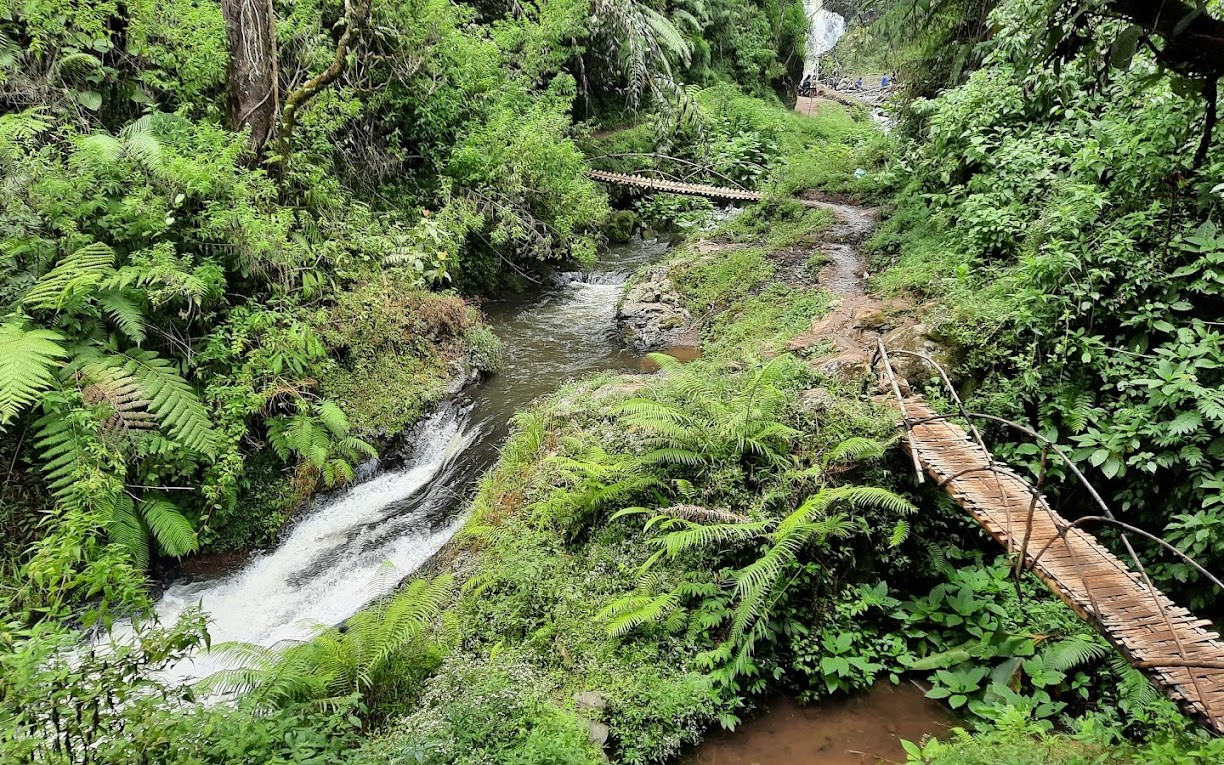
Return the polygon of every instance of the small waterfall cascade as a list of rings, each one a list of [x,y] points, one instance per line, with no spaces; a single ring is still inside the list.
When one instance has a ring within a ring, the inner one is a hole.
[[[805,13],[809,21],[809,30],[806,49],[805,74],[818,72],[820,58],[831,50],[846,31],[846,20],[841,16],[824,8],[823,0],[804,0]]]

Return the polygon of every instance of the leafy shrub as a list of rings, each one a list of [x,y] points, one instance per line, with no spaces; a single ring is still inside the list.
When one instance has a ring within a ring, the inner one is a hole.
[[[877,244],[900,249],[900,261],[880,282],[939,296],[946,334],[968,348],[961,373],[977,380],[971,407],[1025,422],[1063,444],[1120,516],[1172,540],[1211,570],[1221,550],[1205,541],[1224,515],[1222,501],[1224,412],[1220,398],[1221,339],[1218,328],[1202,319],[1219,313],[1221,295],[1215,280],[1224,250],[1218,195],[1224,172],[1217,150],[1198,168],[1186,141],[1205,117],[1201,96],[1142,53],[1102,82],[1089,49],[1064,66],[1032,65],[1027,34],[1046,17],[1042,6],[1007,1],[991,17],[998,30],[986,50],[985,66],[959,87],[911,107],[911,116],[925,134],[906,160],[912,180],[902,195],[902,212]],[[1161,585],[1183,592],[1192,608],[1209,608],[1220,598],[1190,566],[1154,546],[1141,544]],[[999,450],[1000,457],[1036,468],[1036,450],[1003,430],[991,436],[1010,445]],[[1111,26],[1089,46],[1104,51]]]

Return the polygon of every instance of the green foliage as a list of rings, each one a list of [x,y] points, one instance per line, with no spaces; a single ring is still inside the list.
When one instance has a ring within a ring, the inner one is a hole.
[[[741,568],[722,574],[732,608],[724,616],[702,623],[710,611],[711,600],[726,596],[684,583],[670,593],[652,598],[633,596],[612,602],[602,612],[613,634],[624,634],[639,625],[671,617],[682,606],[700,596],[707,601],[697,619],[706,629],[729,618],[730,626],[726,640],[701,660],[709,666],[726,665],[716,674],[725,684],[754,670],[751,658],[757,643],[767,633],[785,589],[797,579],[808,549],[828,546],[832,540],[847,537],[857,528],[848,512],[875,510],[894,515],[911,513],[914,508],[907,500],[883,488],[827,485],[822,478],[851,456],[879,456],[882,447],[862,440],[833,446],[819,464],[800,473],[804,478],[816,481],[818,488],[786,516],[753,521],[746,518],[725,518],[716,512],[680,512],[668,508],[648,521],[646,527],[666,531],[657,541],[662,550],[643,565],[645,571],[664,553],[670,558],[691,557],[688,552],[709,550],[715,553],[746,547],[760,547],[756,559]],[[753,395],[762,397],[759,378],[752,386]],[[638,507],[617,515],[642,511]]]
[[[340,628],[329,627],[314,638],[279,649],[244,643],[230,643],[212,647],[212,652],[239,666],[210,675],[199,684],[201,691],[227,693],[242,692],[263,705],[285,709],[304,703],[327,712],[356,708],[368,719],[380,719],[410,700],[420,682],[440,661],[443,650],[436,631],[439,614],[452,595],[452,578],[444,575],[432,580],[417,579],[386,601],[358,612]]]
[[[300,401],[297,412],[291,416],[277,416],[268,420],[268,436],[271,446],[283,460],[288,461],[292,455],[298,459],[299,473],[312,483],[316,481],[324,487],[332,487],[351,481],[354,476],[353,464],[361,458],[374,456],[377,452],[373,446],[349,434],[350,424],[344,412],[334,403],[325,401],[308,408]]]
[[[220,765],[233,762],[310,763],[332,761],[352,745],[355,732],[348,707],[331,716],[298,709],[268,713],[245,703],[205,707],[194,700],[190,689],[158,680],[158,673],[188,656],[208,639],[202,613],[188,612],[174,627],[139,626],[133,633],[95,646],[85,645],[61,626],[44,623],[31,628],[8,620],[0,628],[0,756],[6,762],[44,762],[59,765],[115,765],[144,761],[183,765],[205,763]]]
[[[954,729],[946,740],[929,739],[920,745],[909,741],[903,742],[907,755],[905,762],[914,765],[1075,765],[1090,763],[1106,763],[1110,765],[1136,765],[1151,763],[1170,765],[1211,761],[1224,752],[1219,739],[1210,739],[1201,731],[1173,730],[1162,734],[1145,743],[1135,744],[1119,739],[1116,731],[1106,723],[1091,718],[1080,723],[1070,732],[1050,733],[1035,725],[1017,709],[999,720],[998,727],[988,731],[971,734],[962,729]]]
[[[1059,66],[1042,63],[1029,31],[1043,26],[1049,7],[1005,1],[991,16],[995,36],[982,47],[984,67],[936,99],[915,101],[909,113],[925,134],[904,162],[910,181],[901,197],[901,210],[877,245],[900,258],[879,283],[890,289],[912,289],[938,298],[944,335],[965,347],[962,375],[977,380],[970,408],[1022,420],[1063,444],[1121,517],[1171,539],[1211,570],[1220,552],[1205,531],[1218,525],[1222,510],[1220,335],[1209,318],[1221,308],[1217,278],[1221,257],[1219,187],[1224,178],[1217,138],[1201,168],[1193,163],[1205,115],[1201,95],[1140,51],[1125,69],[1102,78],[1100,68],[1123,27],[1112,22],[1096,25],[1072,58]],[[1160,584],[1184,595],[1191,608],[1210,608],[1219,598],[1190,567],[1154,547],[1141,545]],[[1035,466],[1037,449],[999,431],[1000,457]],[[1065,469],[1055,465],[1054,479],[1061,484]]]
[[[27,329],[16,323],[0,324],[0,424],[6,424],[27,406],[36,401],[40,392],[51,387],[55,380],[53,371],[58,361],[66,355],[60,343],[62,337],[51,330]]]
[[[587,738],[586,726],[574,713],[557,707],[546,697],[532,689],[532,678],[503,670],[481,671],[468,669],[445,675],[434,682],[424,698],[422,708],[397,723],[390,734],[368,745],[354,760],[362,765],[405,761],[435,764],[513,763],[517,765],[592,765],[601,761]]]
[[[764,464],[775,466],[786,462],[789,443],[799,434],[779,420],[787,399],[778,386],[779,379],[788,372],[788,357],[780,357],[761,368],[739,389],[727,394],[725,389],[709,376],[689,370],[666,354],[653,354],[650,358],[670,375],[666,391],[679,402],[640,396],[621,404],[615,411],[630,430],[640,434],[648,451],[639,458],[645,464],[698,466],[707,469],[727,461],[747,463],[757,460]]]

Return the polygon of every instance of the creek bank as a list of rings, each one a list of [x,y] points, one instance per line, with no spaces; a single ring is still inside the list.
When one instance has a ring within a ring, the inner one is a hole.
[[[382,460],[362,466],[357,481],[341,489],[317,496],[284,527],[277,545],[267,550],[211,560],[180,568],[184,576],[168,583],[157,608],[164,623],[198,601],[213,615],[213,642],[236,640],[268,645],[310,634],[317,624],[338,624],[366,603],[393,591],[401,580],[428,566],[462,523],[462,514],[479,478],[497,459],[512,415],[568,380],[604,371],[636,372],[642,368],[640,355],[624,347],[615,328],[614,306],[628,277],[636,269],[663,256],[667,242],[637,241],[629,245],[608,247],[594,269],[560,281],[536,294],[512,296],[484,304],[487,325],[505,349],[496,373],[481,375],[476,363],[456,366],[450,385],[458,394],[432,405],[424,418],[403,430],[384,453]],[[182,676],[199,677],[212,668],[206,658],[180,670]]]

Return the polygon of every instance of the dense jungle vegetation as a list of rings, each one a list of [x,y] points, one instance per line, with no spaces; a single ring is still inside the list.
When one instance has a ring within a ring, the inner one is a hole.
[[[833,55],[845,71],[897,71],[902,85],[885,132],[862,109],[827,102],[811,117],[787,108],[802,73],[808,22],[803,3],[783,0],[537,0],[509,3],[438,0],[0,0],[0,465],[0,763],[649,763],[674,761],[715,727],[735,728],[771,692],[813,701],[914,679],[963,717],[963,731],[905,747],[912,763],[1184,763],[1224,761],[1224,747],[1187,718],[1100,636],[1010,560],[937,490],[917,486],[871,376],[833,377],[817,363],[833,342],[787,348],[838,302],[818,279],[834,216],[791,199],[803,195],[882,207],[883,220],[869,244],[871,286],[896,317],[920,318],[947,352],[968,407],[1021,422],[1068,449],[1118,514],[1217,571],[1224,570],[1224,304],[1224,141],[1216,127],[1224,51],[1224,4],[1114,0],[845,0],[829,3],[852,27]],[[206,615],[192,610],[175,625],[147,620],[157,580],[185,556],[265,548],[315,493],[348,484],[363,459],[394,450],[398,435],[456,389],[495,369],[502,349],[479,309],[482,296],[523,289],[548,266],[591,262],[600,245],[646,227],[680,233],[663,267],[700,333],[703,358],[686,364],[655,355],[659,373],[574,379],[518,415],[497,466],[480,481],[460,535],[395,595],[292,646],[210,645]],[[767,199],[715,225],[707,200],[606,190],[585,177],[589,168],[666,174],[767,192]],[[1042,478],[1059,510],[1072,516],[1092,510],[1082,488],[1030,441],[1001,428],[986,432],[1001,458]],[[1224,600],[1195,570],[1153,543],[1142,550],[1162,588],[1204,616],[1219,619]],[[205,649],[230,657],[236,668],[188,686],[159,671]],[[113,645],[104,636],[116,624],[131,634]]]

